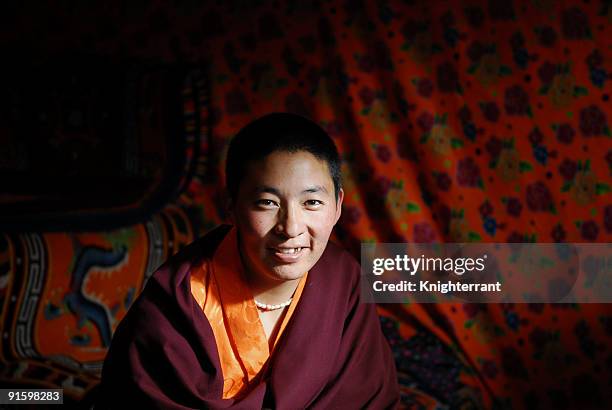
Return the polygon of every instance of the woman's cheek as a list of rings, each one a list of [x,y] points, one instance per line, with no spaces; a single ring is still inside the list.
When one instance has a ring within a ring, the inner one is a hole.
[[[315,228],[311,231],[311,236],[317,239],[322,239],[327,237],[328,238],[331,233],[331,231],[333,227],[334,226],[329,223],[325,222],[319,222],[319,223],[315,225],[311,225]]]
[[[270,227],[271,222],[273,219],[270,214],[266,213],[258,212],[251,212],[248,217],[248,224],[254,232],[258,233],[262,236],[266,234],[271,228]]]

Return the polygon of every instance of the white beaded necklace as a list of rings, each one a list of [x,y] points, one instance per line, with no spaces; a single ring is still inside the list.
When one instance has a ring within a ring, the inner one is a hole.
[[[280,309],[290,305],[292,301],[292,297],[288,300],[279,304],[267,304],[259,302],[257,300],[253,300],[258,308],[265,311],[271,311]]]

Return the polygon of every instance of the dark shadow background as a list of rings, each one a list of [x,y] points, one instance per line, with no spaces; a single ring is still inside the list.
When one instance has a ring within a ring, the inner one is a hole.
[[[384,242],[609,242],[612,235],[612,152],[610,95],[612,80],[612,6],[609,1],[259,1],[174,1],[86,2],[4,1],[0,6],[2,63],[0,84],[0,248],[0,302],[2,317],[0,376],[1,384],[64,388],[64,396],[78,401],[94,390],[112,332],[149,276],[166,258],[223,220],[221,198],[225,149],[231,136],[250,119],[271,111],[291,111],[314,118],[333,136],[342,154],[346,201],[335,238],[359,257],[359,242],[369,240]],[[394,352],[405,405],[483,406],[490,408],[606,408],[612,403],[612,311],[609,305],[417,304],[380,306],[381,323]]]

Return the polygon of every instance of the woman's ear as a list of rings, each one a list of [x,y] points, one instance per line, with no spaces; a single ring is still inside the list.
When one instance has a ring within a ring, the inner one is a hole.
[[[341,188],[338,193],[338,198],[336,202],[336,212],[334,225],[337,223],[341,215],[343,199],[344,197],[344,192],[342,188]]]

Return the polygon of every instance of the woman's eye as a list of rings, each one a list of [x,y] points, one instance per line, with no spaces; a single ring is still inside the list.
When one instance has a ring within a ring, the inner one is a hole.
[[[307,200],[305,203],[306,206],[311,207],[317,207],[323,204],[323,202],[319,200]]]
[[[276,203],[274,201],[266,199],[262,199],[257,201],[256,200],[256,205],[264,207],[272,207],[276,206]]]

